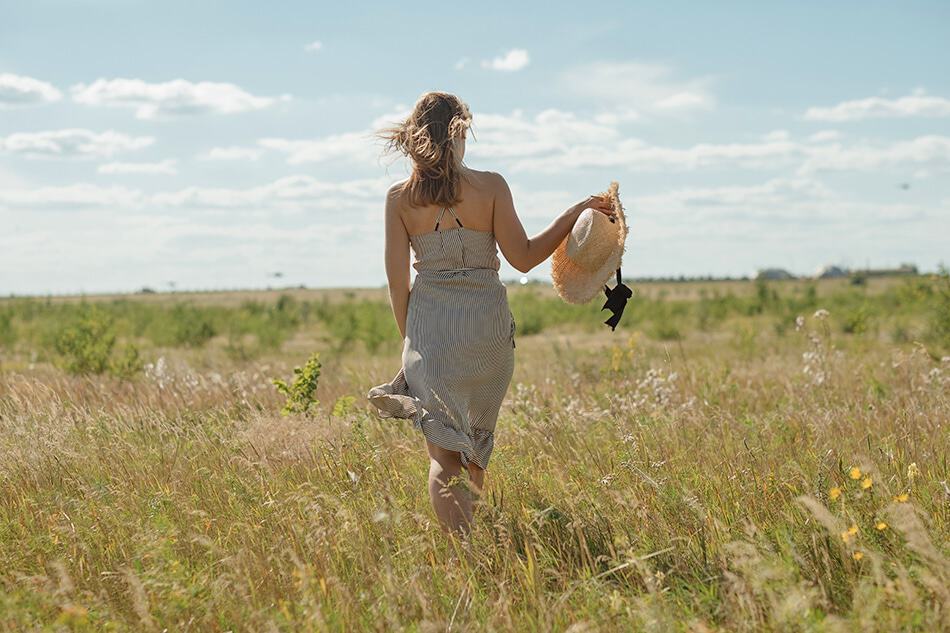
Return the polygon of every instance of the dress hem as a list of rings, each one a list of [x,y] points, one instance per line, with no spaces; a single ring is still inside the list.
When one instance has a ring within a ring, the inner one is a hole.
[[[378,417],[385,418],[409,419],[413,421],[413,427],[423,433],[424,437],[433,443],[447,450],[459,453],[462,466],[466,468],[470,462],[487,471],[488,459],[482,460],[478,458],[479,453],[491,455],[494,442],[494,432],[482,429],[473,429],[473,435],[481,436],[476,439],[430,414],[421,401],[410,393],[402,369],[392,381],[372,388],[367,395],[368,400],[377,410]]]

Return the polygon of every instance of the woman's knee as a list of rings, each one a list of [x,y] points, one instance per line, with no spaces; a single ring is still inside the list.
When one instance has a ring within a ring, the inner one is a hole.
[[[450,477],[460,474],[462,470],[461,458],[459,452],[446,449],[435,444],[427,440],[427,447],[431,461],[434,462],[445,476]]]

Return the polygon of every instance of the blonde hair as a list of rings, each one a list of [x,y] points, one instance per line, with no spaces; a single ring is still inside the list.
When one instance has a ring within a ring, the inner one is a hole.
[[[457,141],[464,137],[472,122],[472,116],[466,103],[450,93],[431,91],[421,95],[408,118],[396,125],[378,131],[376,135],[386,142],[385,148],[387,152],[398,151],[411,159],[413,166],[412,174],[402,186],[401,191],[407,193],[410,206],[424,206],[435,204],[445,207],[453,205],[460,201],[460,182],[462,159]]]

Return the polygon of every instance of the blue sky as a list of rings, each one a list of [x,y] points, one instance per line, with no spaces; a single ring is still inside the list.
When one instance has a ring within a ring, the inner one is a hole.
[[[931,271],[950,254],[950,4],[937,2],[653,3],[447,3],[183,2],[0,0],[0,294],[118,291],[142,288],[240,288],[302,283],[311,286],[375,286],[384,284],[382,202],[387,186],[408,172],[403,160],[382,156],[370,131],[405,114],[422,92],[435,89],[457,93],[473,109],[475,140],[468,143],[466,163],[506,175],[526,229],[537,232],[566,207],[618,179],[631,227],[623,269],[626,275],[742,275],[773,265],[808,274],[823,264],[887,266],[907,261]],[[547,262],[528,275],[547,279]],[[518,275],[505,263],[502,276]]]

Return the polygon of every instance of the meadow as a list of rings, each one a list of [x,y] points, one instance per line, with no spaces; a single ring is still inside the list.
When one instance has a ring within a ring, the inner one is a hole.
[[[407,420],[378,420],[364,398],[367,389],[394,376],[402,347],[384,289],[139,294],[120,297],[0,298],[0,630],[151,631],[848,631],[950,631],[950,434],[950,274],[911,277],[769,282],[631,283],[636,293],[615,333],[605,327],[599,301],[576,307],[560,302],[545,284],[508,285],[517,328],[516,371],[499,423],[485,492],[469,543],[449,539],[434,520],[426,489],[428,461],[422,438]]]

